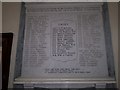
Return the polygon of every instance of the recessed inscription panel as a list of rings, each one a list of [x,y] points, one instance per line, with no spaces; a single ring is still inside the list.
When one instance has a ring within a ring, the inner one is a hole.
[[[74,14],[71,13],[71,15],[67,14],[59,14],[54,17],[55,18],[57,19],[53,19],[51,23],[51,47],[52,45],[51,52],[51,56],[52,58],[50,59],[61,61],[65,61],[65,62],[73,60],[76,60],[77,54],[77,37],[76,32],[77,32],[75,20]],[[57,18],[60,17],[59,19]]]
[[[23,54],[22,71],[22,77],[41,78],[82,78],[80,77],[89,78],[101,78],[108,77],[107,57],[106,56],[105,42],[103,26],[103,21],[101,9],[101,6],[94,6],[90,5],[92,6],[63,6],[59,7],[55,6],[51,7],[43,7],[37,7],[33,6],[32,9],[29,7],[27,7],[26,18],[24,46]]]

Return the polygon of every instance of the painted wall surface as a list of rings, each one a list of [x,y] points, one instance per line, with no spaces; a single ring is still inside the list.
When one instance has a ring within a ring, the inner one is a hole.
[[[0,2],[0,34],[2,31],[2,2]]]
[[[112,41],[114,56],[115,64],[116,76],[117,84],[118,82],[118,3],[109,3],[109,12],[110,22],[112,37]]]
[[[19,24],[20,17],[21,3],[4,3],[3,6],[3,32],[12,32],[14,33],[13,40],[12,52],[11,57],[11,61],[10,74],[9,83],[9,87],[12,87],[13,81],[14,66],[16,57],[16,53],[17,41],[18,36]],[[112,36],[113,49],[114,51],[115,65],[116,73],[117,81],[118,83],[118,10],[117,3],[109,3],[109,7],[110,21]]]
[[[2,6],[3,10],[3,18],[2,16],[3,20],[3,23],[2,21],[3,25],[3,31],[4,33],[11,32],[13,33],[13,41],[12,45],[11,58],[10,74],[9,83],[9,88],[12,88],[14,71],[14,67],[16,56],[17,41],[18,37],[19,24],[20,14],[21,7],[21,3],[10,2],[10,4],[8,1],[7,3],[3,3],[3,8]]]

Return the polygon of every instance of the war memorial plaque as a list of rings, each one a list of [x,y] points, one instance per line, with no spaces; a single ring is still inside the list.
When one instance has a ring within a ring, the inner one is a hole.
[[[61,4],[51,5],[53,4],[45,5],[40,5],[36,3],[37,4],[26,4],[26,12],[25,27],[24,40],[23,51],[22,66],[21,77],[28,78],[59,78],[57,79],[66,78],[104,78],[108,77],[108,62],[107,60],[105,39],[104,28],[103,17],[102,4],[70,4]]]

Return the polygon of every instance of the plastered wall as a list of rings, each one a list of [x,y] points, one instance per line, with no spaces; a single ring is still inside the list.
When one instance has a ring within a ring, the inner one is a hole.
[[[110,24],[112,36],[112,41],[113,49],[115,64],[116,76],[117,84],[118,82],[118,3],[111,3],[107,4],[109,5],[109,10]]]
[[[12,32],[14,33],[13,40],[12,52],[11,57],[11,64],[12,62],[10,69],[9,87],[11,88],[13,85],[13,79],[14,65],[16,57],[16,53],[17,41],[18,36],[19,24],[20,17],[21,3],[4,3],[3,6],[3,32]],[[109,3],[109,7],[110,21],[112,36],[112,40],[114,53],[115,63],[116,75],[117,81],[118,83],[118,10],[117,3]]]
[[[12,88],[13,84],[13,79],[14,67],[16,55],[17,41],[18,36],[19,24],[20,17],[21,3],[14,3],[16,2],[11,3],[7,2],[8,3],[3,3],[3,8],[2,6],[3,10],[3,18],[2,16],[3,20],[3,23],[2,21],[3,25],[3,32],[5,33],[9,32],[13,32],[13,41],[11,55],[11,60],[10,73],[9,84],[9,88]]]
[[[2,2],[0,0],[0,34],[2,31]]]

